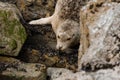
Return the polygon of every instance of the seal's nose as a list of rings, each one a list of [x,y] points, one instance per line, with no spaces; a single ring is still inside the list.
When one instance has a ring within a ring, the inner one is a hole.
[[[62,50],[62,45],[60,45],[58,46],[57,47],[58,50]]]
[[[62,48],[62,46],[59,46],[59,50],[63,49]]]

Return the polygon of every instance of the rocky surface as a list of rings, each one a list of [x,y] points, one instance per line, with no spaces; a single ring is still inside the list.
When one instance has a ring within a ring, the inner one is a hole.
[[[79,53],[79,66],[84,70],[94,70],[104,68],[109,68],[119,64],[120,63],[119,59],[120,51],[120,17],[120,5],[119,3],[109,2],[103,2],[105,1],[98,2],[100,1],[93,2],[91,1],[87,6],[83,7],[83,9],[81,11],[81,29],[89,31],[86,33],[82,33],[85,35],[83,36],[85,40],[81,41],[81,45],[83,48],[82,50],[82,47]],[[81,54],[84,54],[81,59],[80,60]],[[85,43],[87,44],[82,44]],[[84,42],[85,41],[87,42]]]
[[[34,26],[33,30],[31,31],[33,31],[31,37],[30,35],[26,41],[25,45],[23,47],[19,56],[20,59],[25,62],[38,62],[44,64],[49,67],[57,67],[66,68],[74,70],[78,69],[77,68],[77,59],[78,53],[77,55],[77,50],[76,48],[74,52],[70,54],[66,54],[65,52],[57,51],[55,45],[56,47],[56,38],[54,33],[50,25],[41,26],[43,25],[39,26]]]
[[[40,18],[49,16],[53,14],[55,5],[57,0],[0,0],[0,1],[5,2],[12,4],[15,4],[18,8],[23,16],[24,20],[26,21],[30,21],[31,20]]]
[[[0,2],[0,54],[5,55],[13,56],[17,56],[21,49],[21,48],[23,45],[26,39],[27,34],[26,33],[25,29],[22,25],[19,20],[19,17],[21,17],[21,15],[19,11],[16,7],[15,5],[11,5],[6,3]]]
[[[13,58],[7,57],[0,57],[0,79],[3,80],[46,80],[46,69],[45,65],[40,64],[36,63],[32,64],[34,63],[25,63]]]
[[[24,19],[26,20],[24,21],[29,21],[35,19],[42,18],[40,17],[45,17],[49,16],[53,14],[55,5],[57,0],[0,0],[0,1],[7,2],[14,4],[16,4],[17,8],[18,7],[22,14]]]
[[[49,74],[50,80],[120,80],[120,75],[119,77],[120,73],[119,70],[120,72],[120,66],[116,66],[118,67],[114,67],[113,69],[102,69],[98,71],[94,72],[87,72],[83,71],[74,73],[71,71],[67,69],[59,68],[48,68],[47,71],[48,76]]]
[[[16,58],[18,59],[10,58],[14,54],[10,54],[10,57],[4,57],[0,57],[0,79],[3,80],[57,80],[120,80],[120,65],[119,67],[120,61],[120,27],[120,5],[119,0],[92,0],[88,3],[86,3],[90,0],[81,0],[80,24],[81,40],[80,39],[79,57],[77,53],[78,46],[76,49],[75,47],[75,52],[68,54],[65,52],[58,51],[55,49],[56,41],[55,35],[51,28],[51,25],[43,25],[37,26],[33,25],[29,25],[24,22],[27,27],[30,31],[31,35],[28,36],[26,41],[20,52],[20,53]],[[15,15],[15,19],[19,22],[18,14],[21,18],[22,17],[19,12],[18,10],[19,9],[23,16],[23,18],[27,22],[33,19],[36,19],[49,16],[53,14],[55,5],[57,0],[0,0],[1,1],[0,8],[2,10],[5,8],[8,12],[10,8],[12,13],[9,19],[9,14],[5,13],[2,11],[0,14],[2,13],[2,17],[1,15],[0,17],[1,22],[6,21],[7,23],[4,25],[0,22],[0,26],[11,26],[14,19],[13,18]],[[12,36],[8,33],[7,33],[7,37],[11,38],[13,39],[8,40],[10,42],[10,45],[15,46],[15,47],[5,47],[9,50],[13,50],[13,52],[16,48],[16,46],[18,39],[21,40],[21,38],[15,39],[14,38],[17,36],[11,37]],[[3,43],[2,45],[0,40],[0,50],[4,49],[4,45]],[[8,2],[6,6],[2,6],[5,3],[1,3],[3,2]],[[4,32],[3,27],[1,27],[0,32]],[[6,36],[2,40],[4,41],[7,40]],[[11,7],[14,3],[16,6],[12,7],[12,10]],[[47,74],[46,72],[46,68],[44,65],[48,66],[47,67]],[[19,28],[15,28],[16,31]],[[10,31],[10,33],[15,31]],[[18,61],[21,60],[25,62]],[[21,23],[18,24],[21,26]],[[3,34],[3,33],[0,36],[0,38]],[[12,48],[13,49],[8,49],[8,48]],[[38,63],[42,63],[43,64],[38,64]],[[78,72],[77,69],[77,65],[78,67]],[[17,5],[18,9],[16,9]],[[5,29],[8,30],[9,28]],[[13,30],[11,27],[10,28]]]
[[[25,20],[28,21],[35,19],[36,19],[49,16],[53,14],[54,10],[55,4],[57,0],[17,0],[16,4],[18,8],[19,8],[22,13]]]

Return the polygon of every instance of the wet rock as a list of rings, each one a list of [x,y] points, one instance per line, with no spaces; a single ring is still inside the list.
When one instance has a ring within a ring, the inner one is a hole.
[[[21,54],[21,56],[18,56],[20,60],[24,61],[24,62],[36,63],[36,62],[39,62],[41,56],[39,51],[35,49],[27,49],[24,52],[23,51],[20,53]],[[23,54],[25,54],[23,55]],[[22,53],[22,54],[21,53]]]
[[[79,69],[88,70],[94,70],[106,68],[110,68],[115,66],[119,64],[120,63],[119,59],[120,59],[119,55],[120,55],[120,20],[120,4],[118,3],[112,2],[108,2],[96,0],[95,2],[93,1],[89,2],[88,5],[87,5],[81,9],[81,14],[80,12],[81,20],[81,45],[79,51]],[[81,56],[82,55],[84,56]]]
[[[17,56],[18,55],[20,50],[21,50],[21,48],[23,45],[26,39],[26,35],[27,37],[25,29],[22,25],[19,20],[19,17],[22,17],[19,11],[16,7],[17,6],[6,3],[0,2],[0,54],[5,55],[13,56]]]
[[[46,67],[44,65],[35,63],[24,63],[18,60],[13,58],[1,57],[0,58],[0,79],[3,80],[46,80]]]

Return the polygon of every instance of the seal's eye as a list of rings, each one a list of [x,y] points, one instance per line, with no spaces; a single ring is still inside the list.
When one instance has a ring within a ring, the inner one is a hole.
[[[70,38],[72,37],[68,38],[66,39],[68,40],[72,39]]]
[[[60,36],[57,37],[60,38]]]

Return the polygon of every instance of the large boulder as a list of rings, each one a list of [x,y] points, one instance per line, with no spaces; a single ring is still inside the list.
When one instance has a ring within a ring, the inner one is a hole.
[[[21,49],[21,48],[23,45],[26,39],[26,35],[27,37],[25,29],[22,25],[19,20],[19,17],[21,17],[21,15],[19,11],[16,7],[17,6],[6,3],[0,2],[0,54],[5,55],[13,56],[17,56]]]
[[[88,70],[95,70],[103,68],[111,68],[119,64],[120,62],[120,42],[120,4],[118,3],[112,2],[108,2],[104,0],[98,1],[100,0],[97,0],[89,2],[87,6],[83,7],[81,10],[80,17],[81,15],[81,30],[81,45],[79,51],[79,69]]]
[[[0,80],[46,80],[46,69],[45,65],[40,64],[36,63],[25,63],[13,58],[5,57],[0,57]]]

